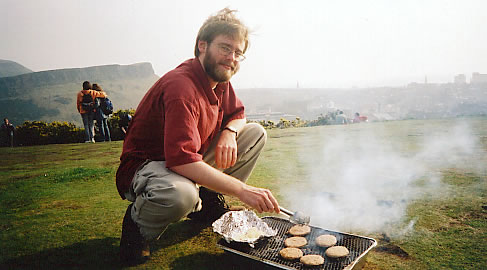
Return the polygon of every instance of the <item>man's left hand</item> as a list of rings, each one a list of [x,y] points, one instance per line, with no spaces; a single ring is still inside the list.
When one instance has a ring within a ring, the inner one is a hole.
[[[226,169],[236,164],[237,157],[237,149],[236,134],[232,132],[227,130],[223,130],[220,137],[215,150],[215,162],[217,167],[222,169]]]

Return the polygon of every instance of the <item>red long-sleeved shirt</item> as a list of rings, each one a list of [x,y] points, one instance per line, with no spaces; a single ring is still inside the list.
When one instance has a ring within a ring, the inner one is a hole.
[[[215,89],[211,89],[207,76],[199,60],[195,58],[186,61],[162,77],[148,91],[137,108],[124,142],[120,165],[116,175],[116,182],[118,191],[121,197],[125,198],[124,194],[128,191],[133,177],[138,167],[146,160],[165,160],[167,168],[175,166],[201,161],[203,156],[217,132],[231,120],[244,118],[244,106],[236,95],[231,83],[219,83]]]

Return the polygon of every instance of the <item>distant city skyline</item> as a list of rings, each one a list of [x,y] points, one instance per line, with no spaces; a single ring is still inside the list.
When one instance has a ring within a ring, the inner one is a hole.
[[[451,83],[458,74],[465,74],[468,82],[474,72],[487,74],[487,37],[485,33],[487,1],[477,0],[433,0],[389,1],[385,0],[299,1],[218,0],[209,2],[183,0],[169,3],[152,0],[141,1],[131,0],[82,1],[74,0],[59,1],[53,0],[36,1],[32,0],[0,0],[0,59],[15,61],[34,71],[116,64],[151,63],[157,75],[161,76],[178,65],[183,61],[192,57],[196,34],[203,21],[210,15],[227,6],[240,11],[236,14],[253,30],[250,48],[239,72],[231,81],[236,88],[261,88],[296,87],[307,88],[402,86],[412,82],[423,83],[426,76],[428,83]]]

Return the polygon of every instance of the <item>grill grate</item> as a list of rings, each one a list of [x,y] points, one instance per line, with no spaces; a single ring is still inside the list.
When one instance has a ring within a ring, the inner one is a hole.
[[[315,269],[321,269],[334,270],[343,269],[347,266],[355,264],[363,258],[369,250],[375,246],[376,242],[374,239],[327,230],[320,228],[311,226],[311,232],[305,237],[309,243],[301,249],[305,255],[312,254],[319,254],[325,259],[325,263],[321,266],[313,267],[306,266],[298,261],[290,261],[282,259],[278,252],[285,247],[284,242],[290,235],[286,234],[294,224],[285,219],[274,217],[264,217],[263,221],[277,231],[277,235],[273,237],[259,240],[253,249],[248,244],[235,242],[228,243],[223,239],[219,240],[218,245],[222,248],[227,251],[283,269],[304,269],[308,270]],[[337,239],[337,245],[344,246],[350,251],[350,255],[343,259],[331,259],[325,256],[326,249],[315,245],[314,239],[323,234],[329,234],[334,235]]]

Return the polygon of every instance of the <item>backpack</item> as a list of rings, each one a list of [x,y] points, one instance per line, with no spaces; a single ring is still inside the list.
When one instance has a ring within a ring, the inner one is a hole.
[[[100,107],[102,111],[105,115],[109,115],[113,113],[113,105],[111,101],[107,96],[106,98],[104,98],[100,99]]]
[[[94,101],[92,95],[88,93],[84,93],[82,97],[81,105],[82,109],[88,112],[93,111],[94,109]]]

